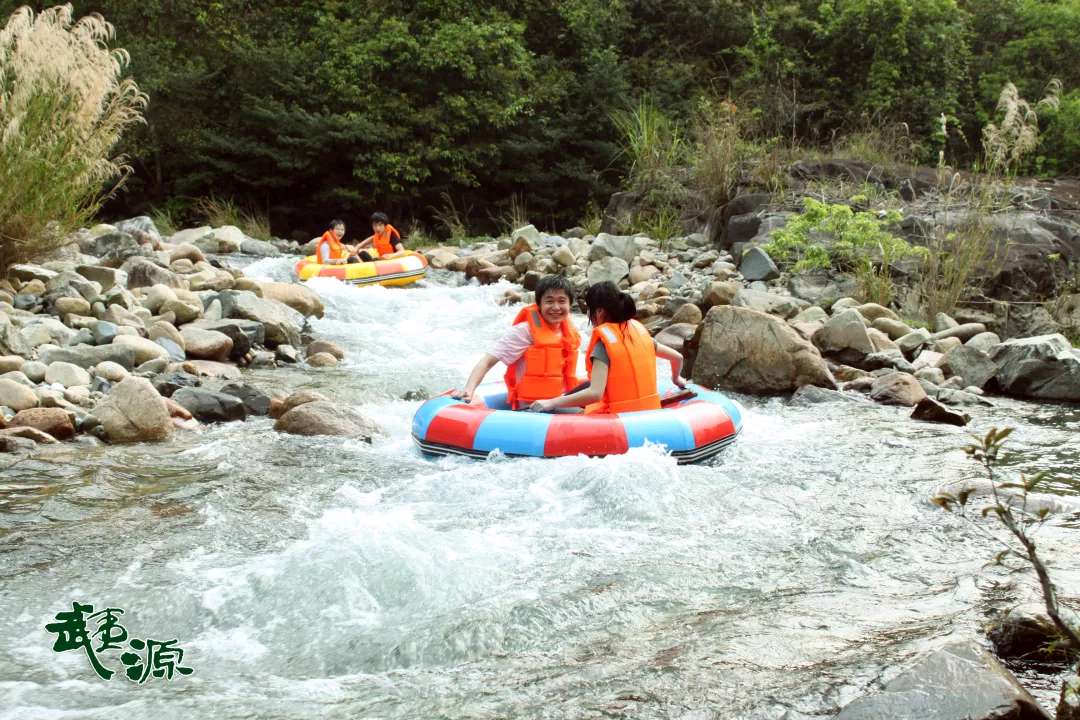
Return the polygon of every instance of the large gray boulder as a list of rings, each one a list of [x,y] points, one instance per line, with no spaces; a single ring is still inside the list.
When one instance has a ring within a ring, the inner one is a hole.
[[[248,237],[246,237],[241,241],[240,250],[241,253],[260,257],[275,257],[281,255],[281,252],[273,245],[269,242]]]
[[[871,398],[884,404],[899,405],[912,407],[918,405],[927,395],[925,390],[919,382],[913,375],[902,372],[892,372],[876,378],[870,388],[870,394]]]
[[[292,408],[280,416],[275,423],[274,428],[281,432],[300,435],[328,435],[355,438],[368,442],[383,432],[376,423],[357,411],[325,400],[316,400]]]
[[[589,261],[595,261],[610,257],[619,258],[629,264],[639,252],[638,246],[633,236],[619,236],[601,232],[592,243],[588,256]]]
[[[233,395],[220,392],[216,392],[200,388],[186,387],[176,390],[172,395],[172,400],[187,410],[197,420],[207,423],[245,420],[247,416],[247,410],[243,401]]]
[[[325,308],[319,295],[305,285],[294,283],[288,283],[261,281],[257,283],[261,291],[261,296],[266,299],[276,300],[283,303],[305,316],[323,317]]]
[[[998,369],[994,379],[1000,391],[1014,396],[1080,402],[1080,350],[1074,349],[1065,337],[1059,334],[1009,340],[995,347],[990,356]]]
[[[868,333],[863,316],[856,309],[846,309],[830,318],[813,336],[813,344],[826,355],[837,355],[844,364],[851,364],[877,351]]]
[[[974,347],[965,345],[955,348],[946,353],[938,366],[949,376],[958,376],[963,378],[965,387],[971,386],[982,388],[995,376],[998,370],[997,366],[988,354]]]
[[[834,389],[836,384],[818,350],[780,319],[765,313],[747,308],[730,306],[717,306],[710,309],[704,320],[693,369],[693,380],[701,385],[756,394],[774,394],[791,392],[804,385],[814,385]]]
[[[149,239],[156,242],[160,242],[162,238],[152,218],[144,215],[121,221],[115,224],[116,231],[129,234],[142,233],[146,235]]]
[[[795,316],[802,310],[809,307],[809,303],[796,298],[777,295],[759,290],[742,289],[738,291],[732,300],[731,305],[760,311],[787,319]]]
[[[228,359],[233,348],[233,342],[231,338],[222,332],[186,325],[180,331],[187,357],[195,359],[202,359],[224,361]]]
[[[81,243],[82,251],[89,255],[99,258],[102,266],[113,268],[118,268],[131,257],[138,257],[149,258],[153,256],[153,249],[148,245],[140,244],[132,235],[126,232],[110,232],[92,239],[87,243]]]
[[[780,272],[772,258],[762,249],[758,247],[752,247],[744,252],[740,261],[739,270],[747,281],[761,280],[766,281],[780,277]]]
[[[228,336],[233,342],[232,351],[229,356],[234,359],[244,356],[256,346],[262,346],[266,343],[265,328],[259,321],[241,319],[209,320],[204,319],[191,323],[189,327],[195,327],[210,331],[220,332]]]
[[[857,289],[857,281],[851,276],[833,272],[820,270],[800,273],[793,275],[789,280],[787,286],[792,295],[804,300],[814,303],[842,298],[854,294]]]
[[[187,280],[182,276],[156,264],[147,258],[141,257],[130,257],[122,264],[121,271],[127,273],[128,280],[127,285],[129,289],[144,287],[151,287],[158,284],[173,288],[180,288],[187,289],[188,285]]]
[[[126,285],[127,280],[126,273],[116,268],[94,265],[77,265],[74,271],[91,281],[98,282],[105,291],[115,285]]]
[[[629,266],[626,260],[619,257],[607,256],[591,263],[588,268],[587,275],[588,283],[591,285],[602,282],[609,281],[618,285],[629,273]]]
[[[26,356],[30,354],[31,348],[23,336],[19,329],[15,327],[6,313],[0,310],[0,355],[13,355]]]
[[[219,294],[225,317],[252,320],[260,323],[264,326],[266,342],[271,345],[286,344],[296,347],[301,345],[300,332],[303,322],[303,317],[299,312],[276,300],[259,297],[250,291],[226,290]]]
[[[242,402],[249,415],[260,415],[264,416],[268,414],[271,406],[271,397],[256,387],[246,383],[236,382],[226,384],[220,389],[221,393],[233,396]]]
[[[129,376],[114,386],[109,394],[93,409],[92,414],[100,420],[108,439],[112,442],[135,442],[164,440],[171,436],[173,427],[165,401],[147,378]]]
[[[102,362],[110,361],[118,364],[127,370],[133,369],[136,364],[136,351],[134,347],[128,347],[121,344],[98,345],[78,345],[69,347],[43,346],[38,349],[40,360],[47,365],[56,362],[67,362],[84,369],[92,368]]]
[[[857,699],[848,705],[835,718],[840,720],[1050,720],[1035,700],[995,658],[972,642],[966,641],[951,644],[933,653],[887,684],[882,692]]]

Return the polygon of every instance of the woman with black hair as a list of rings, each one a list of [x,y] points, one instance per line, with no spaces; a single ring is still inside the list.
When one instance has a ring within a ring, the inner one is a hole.
[[[582,389],[547,400],[538,400],[529,407],[532,411],[547,412],[563,407],[585,407],[585,413],[615,413],[659,409],[661,405],[656,383],[656,357],[661,357],[671,362],[672,382],[682,389],[687,383],[681,376],[683,358],[679,352],[653,340],[646,328],[636,320],[636,305],[632,297],[620,291],[614,283],[608,281],[593,285],[586,291],[585,300],[594,329],[586,357],[590,385]]]

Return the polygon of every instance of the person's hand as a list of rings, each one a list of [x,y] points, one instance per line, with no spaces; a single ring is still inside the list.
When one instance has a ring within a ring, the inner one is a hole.
[[[472,392],[466,389],[461,390],[455,390],[451,392],[451,397],[462,402],[470,404],[475,400]]]
[[[678,388],[685,389],[687,384],[687,380],[680,375],[676,375],[672,377],[672,381]]]
[[[554,402],[551,400],[539,400],[532,403],[528,409],[532,412],[550,412],[554,407]]]

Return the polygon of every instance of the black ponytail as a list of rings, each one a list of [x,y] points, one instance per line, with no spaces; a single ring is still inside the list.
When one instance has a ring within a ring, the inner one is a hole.
[[[624,323],[636,317],[637,312],[635,300],[628,294],[622,292],[611,280],[592,285],[586,292],[585,299],[590,320],[595,324],[598,310],[603,309],[608,322]]]

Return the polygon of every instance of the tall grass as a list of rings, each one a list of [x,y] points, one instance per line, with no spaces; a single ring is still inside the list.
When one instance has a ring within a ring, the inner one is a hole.
[[[1004,258],[1005,243],[996,243],[993,236],[993,226],[983,210],[977,207],[969,211],[962,222],[950,232],[938,225],[926,243],[927,252],[918,287],[924,317],[930,323],[939,312],[949,314],[964,300],[978,293],[984,280],[996,274]]]
[[[984,127],[982,136],[987,168],[990,173],[1000,172],[1004,174],[1016,173],[1023,158],[1034,150],[1039,144],[1037,108],[1044,107],[1055,110],[1059,107],[1059,95],[1063,84],[1055,78],[1048,83],[1046,96],[1033,106],[1020,96],[1016,86],[1010,82],[1006,83],[999,97],[996,110],[1000,119],[998,123],[989,123]]]
[[[888,167],[913,164],[916,158],[916,147],[912,140],[907,123],[896,123],[876,124],[865,118],[861,127],[852,132],[840,135],[832,141],[831,154],[836,157],[867,162],[875,165]]]
[[[471,211],[471,207],[464,210],[459,210],[450,194],[443,191],[441,195],[442,205],[438,208],[432,208],[434,219],[444,230],[450,243],[459,245],[469,237],[467,218]]]
[[[501,232],[508,235],[518,229],[530,224],[528,209],[524,195],[515,193],[502,203],[499,212],[488,215]]]
[[[694,183],[699,195],[706,205],[706,210],[723,207],[733,196],[742,172],[743,165],[758,149],[743,136],[743,121],[739,116],[737,106],[728,100],[717,101],[705,98],[699,103],[697,119],[695,123],[695,142],[693,168]]]
[[[689,147],[680,125],[666,116],[648,97],[643,97],[634,108],[612,115],[612,120],[621,138],[621,152],[629,161],[629,182],[631,189],[641,194],[652,204],[659,206],[669,206],[677,200],[683,191],[678,175],[686,160]]]
[[[603,212],[595,200],[590,199],[586,206],[584,215],[581,220],[581,225],[587,235],[599,235],[603,221]]]
[[[43,252],[67,230],[90,221],[106,198],[118,189],[131,170],[123,158],[112,153],[124,130],[141,119],[147,100],[134,81],[121,77],[129,59],[125,50],[106,47],[113,36],[113,27],[96,13],[74,21],[70,3],[36,14],[28,6],[16,10],[0,32],[0,268]]]
[[[205,219],[208,224],[214,227],[219,227],[230,225],[237,227],[248,237],[265,240],[271,238],[271,229],[269,219],[266,214],[259,211],[241,207],[231,199],[222,199],[212,195],[196,199],[193,208],[194,212]]]

